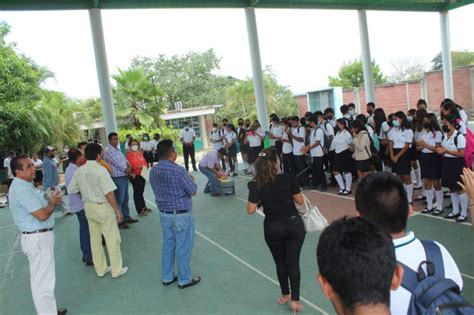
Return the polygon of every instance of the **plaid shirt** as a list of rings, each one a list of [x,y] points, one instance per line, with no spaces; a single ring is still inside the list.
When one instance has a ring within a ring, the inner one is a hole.
[[[184,168],[169,160],[162,160],[156,165],[152,167],[149,176],[151,186],[154,193],[157,206],[160,211],[166,211],[185,210],[192,211],[192,203],[191,196],[197,192],[197,186]]]
[[[106,161],[111,167],[112,168],[111,177],[123,177],[128,175],[125,172],[127,168],[127,161],[123,153],[118,148],[111,146],[113,145],[108,144],[105,149],[104,156],[104,157]]]
[[[46,188],[54,187],[58,186],[59,182],[58,171],[57,167],[58,167],[57,163],[52,159],[49,157],[45,156],[43,164],[43,174],[44,172],[43,181],[43,187]]]

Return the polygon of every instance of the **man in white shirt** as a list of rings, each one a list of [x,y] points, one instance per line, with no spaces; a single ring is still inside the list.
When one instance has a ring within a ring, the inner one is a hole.
[[[375,107],[375,103],[373,102],[369,102],[366,104],[367,114],[367,123],[373,127],[375,127],[374,115]]]
[[[271,117],[270,131],[269,135],[271,147],[277,151],[279,156],[281,155],[282,149],[282,143],[281,139],[283,135],[283,129],[280,125],[280,120],[278,116],[275,115]]]
[[[349,103],[348,106],[349,111],[348,113],[351,119],[351,120],[355,120],[358,114],[357,113],[355,108],[355,104],[353,103]]]
[[[14,177],[10,167],[11,161],[15,155],[14,152],[9,152],[8,156],[4,159],[4,163],[3,163],[5,175],[6,180],[7,178],[8,185],[8,189],[9,189]]]
[[[405,190],[401,181],[394,175],[387,172],[376,172],[368,175],[359,183],[355,198],[356,209],[363,217],[367,217],[380,225],[384,228],[391,234],[395,248],[397,261],[403,264],[415,272],[423,261],[428,260],[422,243],[415,237],[414,233],[410,231],[406,231],[407,220],[412,210],[408,203]],[[461,291],[463,287],[463,281],[459,269],[451,256],[444,246],[437,242],[433,242],[438,246],[442,256],[445,274],[445,278],[452,279],[459,287]],[[403,287],[391,292],[391,311],[393,315],[407,314],[410,301],[412,297],[412,293]]]
[[[311,183],[314,188],[318,188],[322,191],[327,191],[327,182],[326,177],[324,171],[324,153],[323,148],[325,144],[324,139],[324,132],[322,128],[318,126],[318,118],[315,116],[310,116],[307,120],[311,128],[310,133],[310,143],[305,147],[304,151],[305,153],[310,152],[311,157],[312,161],[312,183]]]
[[[308,182],[308,175],[306,171],[307,167],[306,157],[303,151],[305,144],[305,139],[306,135],[305,128],[300,125],[298,116],[294,116],[289,119],[292,127],[291,131],[291,135],[293,148],[293,153],[295,165],[296,170],[295,171],[299,181],[301,188],[307,188]]]
[[[196,136],[194,129],[189,127],[189,122],[185,121],[183,125],[185,125],[184,126],[180,133],[180,141],[182,142],[183,146],[183,151],[185,166],[186,170],[189,171],[189,157],[191,157],[192,167],[193,165],[193,171],[197,171],[195,157],[195,150],[194,143]]]

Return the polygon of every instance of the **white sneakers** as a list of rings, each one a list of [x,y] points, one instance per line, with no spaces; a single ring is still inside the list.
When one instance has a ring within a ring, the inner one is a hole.
[[[117,278],[127,273],[128,271],[128,267],[123,267],[119,274],[116,276],[112,276],[113,278]]]

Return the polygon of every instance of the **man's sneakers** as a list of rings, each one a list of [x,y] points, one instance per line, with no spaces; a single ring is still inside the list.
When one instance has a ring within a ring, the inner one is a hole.
[[[109,265],[105,270],[103,275],[97,275],[101,278],[104,277],[106,275],[111,272],[111,268]]]
[[[183,289],[193,286],[197,284],[201,281],[201,277],[193,277],[189,283],[187,284],[182,285],[178,285],[179,290],[180,289]]]
[[[120,271],[118,275],[114,276],[112,274],[112,278],[118,278],[123,275],[127,273],[128,271],[128,267],[123,267],[121,271]]]

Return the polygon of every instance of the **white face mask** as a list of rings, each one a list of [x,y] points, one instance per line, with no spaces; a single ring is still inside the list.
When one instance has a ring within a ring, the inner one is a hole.
[[[138,145],[132,145],[131,148],[132,151],[137,151],[138,149]]]
[[[217,128],[213,127],[212,129],[213,131],[217,131]]]
[[[68,153],[69,151],[70,150],[66,148],[62,151],[64,151],[64,153]]]

